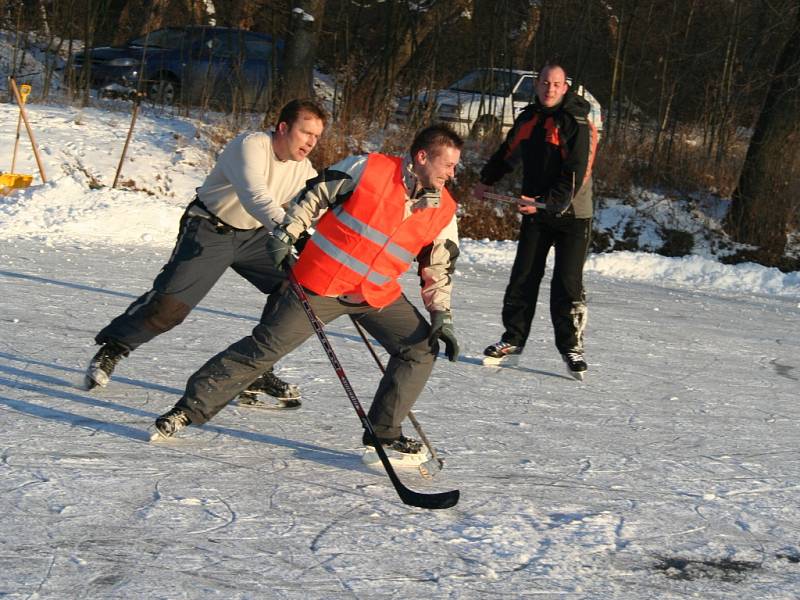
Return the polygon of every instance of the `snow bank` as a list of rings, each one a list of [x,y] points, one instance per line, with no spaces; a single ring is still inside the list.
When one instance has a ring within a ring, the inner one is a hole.
[[[186,119],[170,118],[144,113],[139,118],[121,175],[122,189],[111,188],[129,122],[129,114],[95,109],[32,105],[27,108],[45,164],[48,182],[42,185],[28,140],[23,136],[17,158],[18,172],[35,174],[33,186],[0,199],[0,240],[33,239],[49,245],[69,243],[100,245],[170,247],[174,242],[180,215],[214,162],[213,144],[204,138],[198,124]],[[800,272],[786,274],[754,264],[725,265],[705,256],[670,258],[642,252],[619,252],[589,256],[587,273],[663,285],[800,298]],[[509,241],[463,240],[460,266],[484,265],[494,269],[510,269],[517,245]],[[0,147],[12,149],[18,113],[15,106],[3,103],[0,107]],[[620,203],[613,204],[597,218],[601,226],[610,227],[609,215],[622,210]],[[669,205],[673,220],[681,221],[689,216],[675,214],[679,205]],[[651,224],[640,222],[638,229],[646,232]],[[636,218],[626,213],[625,219]]]

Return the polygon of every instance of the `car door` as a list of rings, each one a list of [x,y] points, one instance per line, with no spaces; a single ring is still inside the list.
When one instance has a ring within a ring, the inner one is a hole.
[[[271,36],[239,30],[234,33],[237,51],[232,63],[230,75],[235,107],[246,110],[267,110],[271,98],[274,66],[273,62],[274,50]]]
[[[232,97],[231,82],[231,72],[236,51],[236,45],[234,37],[229,30],[200,29],[193,31],[191,50],[182,75],[182,85],[191,103],[217,109],[230,107]]]
[[[516,118],[519,114],[526,106],[534,101],[535,95],[534,77],[531,75],[523,75],[516,85],[512,94],[513,118]]]

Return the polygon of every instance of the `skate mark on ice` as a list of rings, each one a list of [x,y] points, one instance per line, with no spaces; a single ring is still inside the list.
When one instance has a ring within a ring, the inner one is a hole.
[[[479,366],[487,372],[495,374],[504,371],[515,371],[551,377],[573,381],[574,379],[559,372],[549,371],[516,365],[507,365],[487,366],[483,364],[483,357],[463,356],[460,355],[457,362]]]
[[[266,434],[241,430],[215,425],[207,425],[197,430],[232,437],[243,440],[292,449],[295,453],[295,458],[314,462],[350,471],[360,470],[361,459],[354,453],[341,451],[306,443],[288,440]],[[122,424],[109,422],[62,410],[42,406],[21,400],[0,396],[0,403],[19,412],[80,427],[102,431],[118,436],[149,443],[149,436],[145,426],[141,429]],[[147,411],[76,394],[68,392],[52,390],[45,387],[17,382],[0,378],[0,387],[6,386],[33,392],[51,397],[75,402],[97,408],[107,409],[146,418],[144,425],[148,425],[159,415]]]
[[[800,380],[798,377],[791,374],[795,367],[790,365],[785,365],[778,362],[778,359],[774,359],[769,362],[773,367],[777,375],[784,377],[791,380],[796,381]]]
[[[148,441],[148,436],[142,430],[124,425],[111,423],[52,408],[39,406],[23,401],[0,396],[0,403],[5,405],[14,410],[39,418],[63,422],[72,426],[102,431],[121,437],[125,437],[139,441]],[[4,381],[0,379],[0,386]]]
[[[30,365],[40,366],[78,375],[79,379],[74,381],[59,379],[37,373],[0,365],[0,371],[4,371],[11,375],[23,376],[46,383],[86,391],[82,384],[86,369],[67,367],[30,358],[17,356],[6,353],[0,352],[0,358]],[[115,375],[112,381],[120,383],[175,395],[181,395],[184,390],[162,385]]]
[[[194,497],[162,493],[160,480],[155,483],[154,491],[148,502],[135,510],[134,514],[137,519],[145,522],[152,519],[156,524],[165,521],[177,522],[185,525],[186,529],[182,534],[189,535],[203,534],[221,530],[230,526],[236,522],[239,517],[228,501],[220,497],[210,497],[204,496]]]

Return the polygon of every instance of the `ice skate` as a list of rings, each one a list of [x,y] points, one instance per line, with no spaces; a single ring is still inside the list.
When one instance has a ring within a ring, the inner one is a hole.
[[[299,386],[284,381],[278,378],[271,369],[257,379],[244,391],[240,393],[235,402],[240,407],[267,409],[296,409],[301,406]],[[262,399],[260,395],[266,395],[272,397],[269,399]]]
[[[398,467],[416,467],[429,460],[430,456],[421,441],[401,435],[400,437],[394,440],[383,440],[379,438],[381,444],[389,459],[392,465]],[[369,466],[377,466],[381,465],[380,457],[371,442],[369,437],[365,432],[362,438],[362,442],[365,447],[365,451],[362,457],[363,462]]]
[[[85,388],[90,391],[96,387],[106,387],[116,366],[123,357],[127,356],[128,352],[126,348],[115,342],[105,342],[92,359],[87,369],[84,380]]]
[[[170,439],[178,432],[190,424],[190,420],[186,412],[179,408],[173,407],[171,410],[157,418],[155,422],[156,432],[151,435],[150,441],[164,441]]]
[[[514,345],[504,341],[500,341],[487,347],[484,351],[483,366],[514,366],[518,364],[523,347]]]
[[[567,367],[567,369],[570,375],[577,380],[583,381],[588,367],[581,352],[573,352],[562,353],[562,357]]]

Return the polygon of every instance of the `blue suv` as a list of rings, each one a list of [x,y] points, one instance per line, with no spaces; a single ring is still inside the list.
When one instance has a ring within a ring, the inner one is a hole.
[[[78,77],[86,67],[87,54],[90,58],[89,75],[92,88],[98,89],[102,96],[131,97],[138,89],[154,102],[165,105],[186,104],[202,105],[224,110],[266,110],[271,99],[273,75],[279,71],[283,43],[266,34],[221,27],[188,26],[155,30],[120,47],[97,47],[75,55],[74,62]]]

